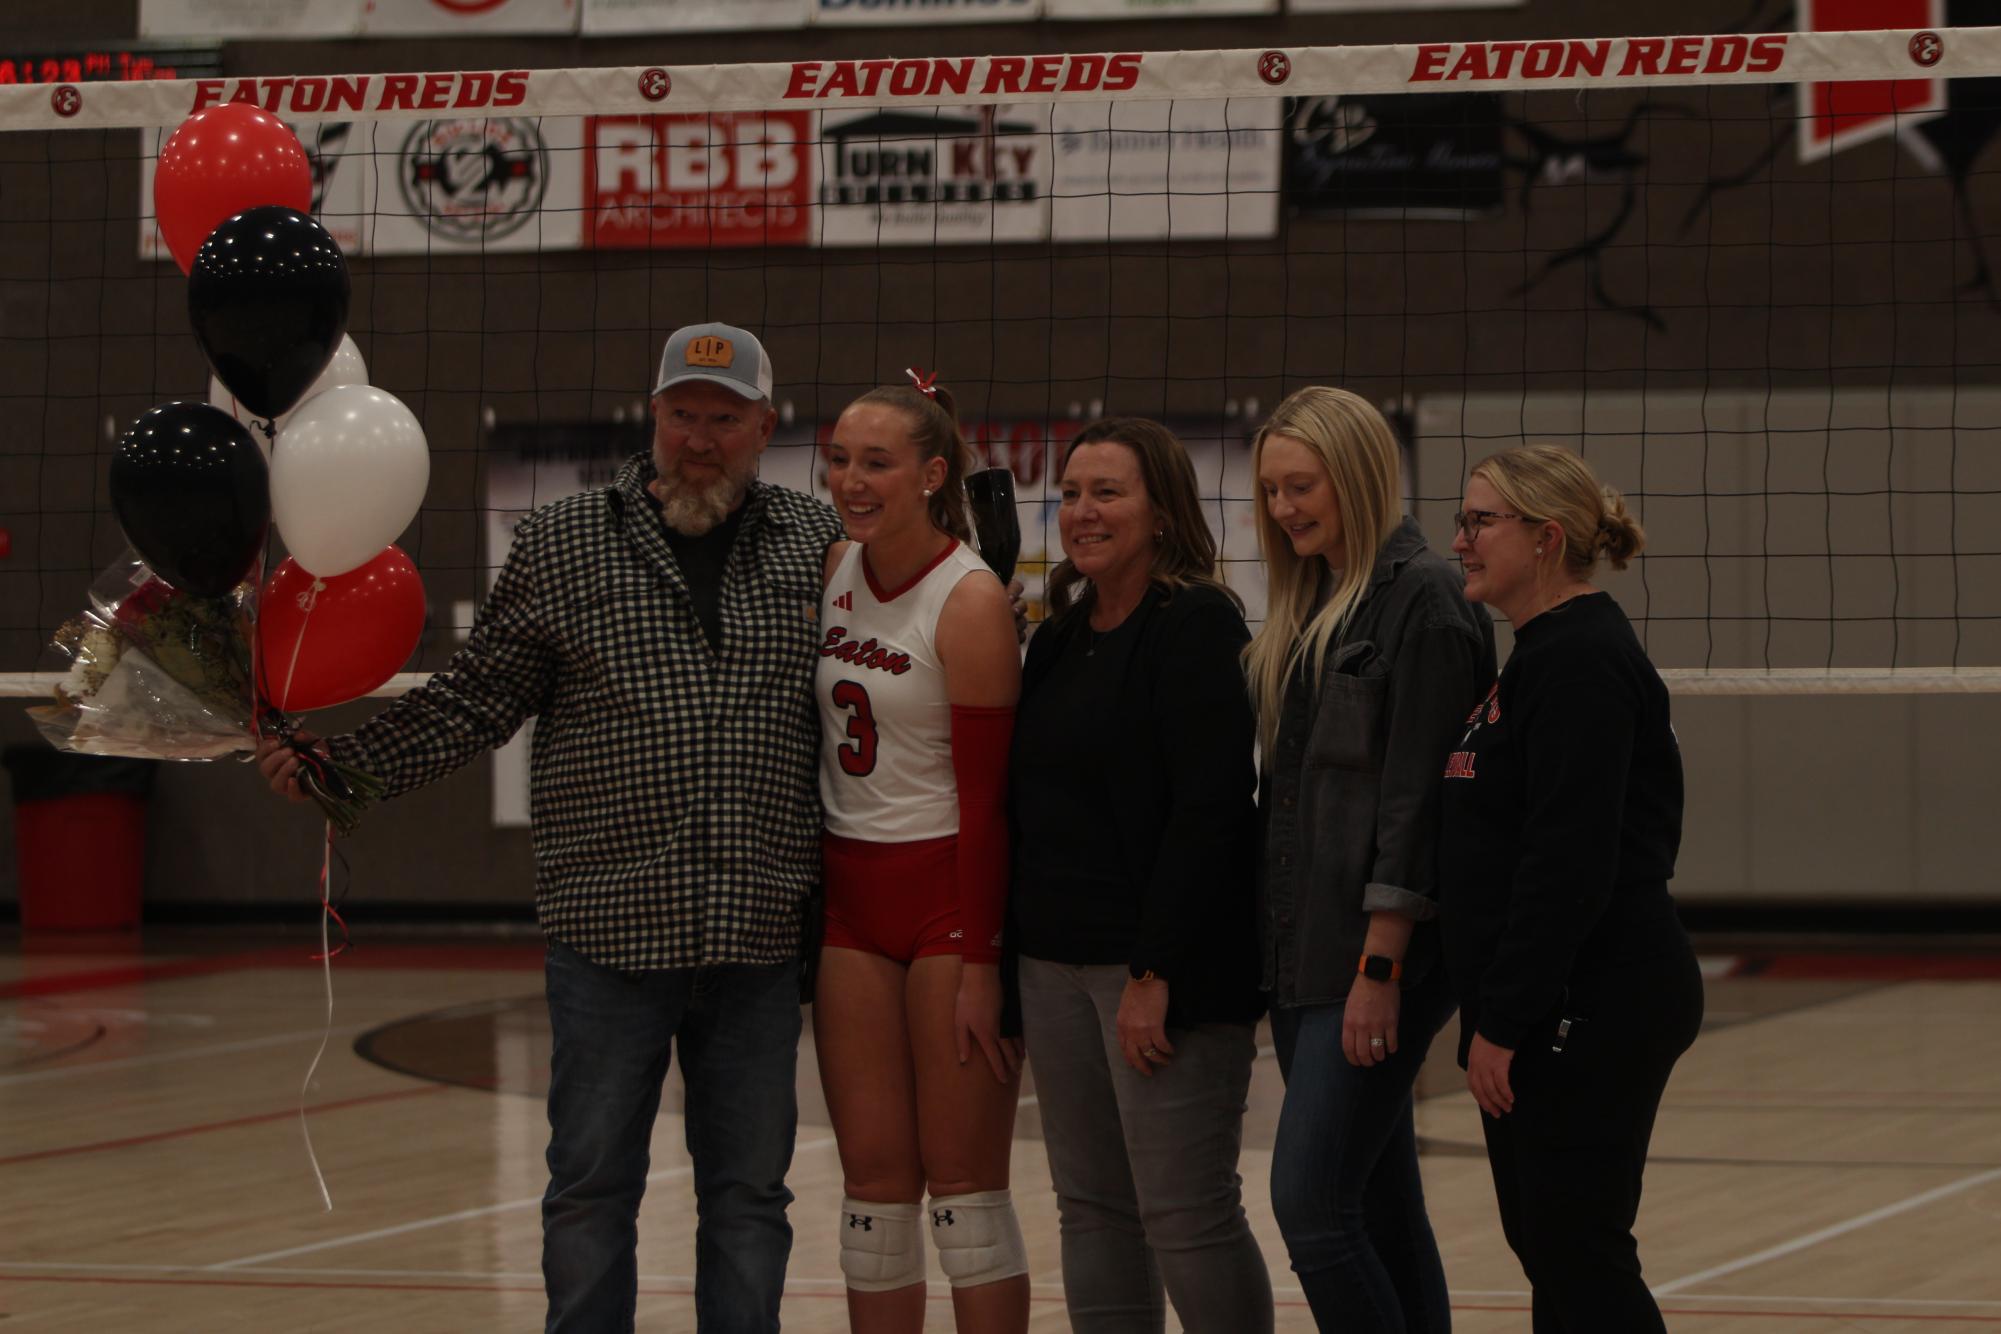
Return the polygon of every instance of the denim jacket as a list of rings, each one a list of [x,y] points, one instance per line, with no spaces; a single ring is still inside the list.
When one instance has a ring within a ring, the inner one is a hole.
[[[1443,763],[1472,709],[1495,678],[1495,647],[1490,617],[1466,603],[1460,573],[1427,546],[1417,522],[1406,517],[1380,550],[1367,588],[1342,638],[1330,647],[1317,689],[1302,666],[1286,691],[1272,753],[1264,755],[1260,789],[1263,849],[1258,902],[1265,987],[1275,1005],[1330,1003],[1344,999],[1357,969],[1372,912],[1389,908],[1419,921],[1404,960],[1403,985],[1420,982],[1438,957],[1434,930],[1423,925],[1437,915],[1437,841]]]

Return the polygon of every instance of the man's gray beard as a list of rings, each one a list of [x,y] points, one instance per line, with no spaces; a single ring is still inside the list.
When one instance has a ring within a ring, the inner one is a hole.
[[[661,479],[663,521],[674,531],[688,537],[701,537],[712,531],[730,515],[741,501],[748,488],[750,478],[722,474],[704,486],[693,486],[677,474],[662,474]]]

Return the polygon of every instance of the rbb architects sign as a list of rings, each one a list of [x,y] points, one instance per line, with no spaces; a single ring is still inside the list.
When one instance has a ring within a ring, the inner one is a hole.
[[[812,114],[807,112],[758,112],[587,118],[584,145],[586,244],[600,248],[802,245],[810,240],[812,215]]]

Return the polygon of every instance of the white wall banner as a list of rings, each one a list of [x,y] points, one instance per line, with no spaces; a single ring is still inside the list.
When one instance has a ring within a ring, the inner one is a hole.
[[[984,23],[1025,21],[1041,16],[1043,0],[810,0],[814,24],[927,26],[950,23]]]
[[[1057,241],[1271,237],[1277,233],[1281,169],[1282,113],[1278,99],[1191,102],[1062,103],[1054,108],[1053,236]]]
[[[571,33],[577,31],[579,0],[364,0],[361,31],[369,35],[456,35],[472,33]]]
[[[141,0],[139,8],[139,32],[142,37],[199,37],[211,40],[244,37],[275,39],[355,35],[360,29],[364,0]]]
[[[1044,0],[1045,15],[1052,19],[1102,19],[1109,18],[1154,19],[1187,16],[1227,14],[1272,14],[1280,11],[1280,0]]]
[[[1039,241],[1048,237],[1053,162],[1050,105],[883,109],[821,116],[819,190],[816,244],[827,246],[973,244]]]
[[[666,34],[698,30],[734,30],[802,27],[808,22],[810,0],[583,0],[582,31],[587,34],[622,33],[649,33]]]
[[[582,243],[582,118],[493,117],[375,126],[374,180],[368,196],[374,209],[364,222],[363,251],[374,254],[557,250],[578,248]]]

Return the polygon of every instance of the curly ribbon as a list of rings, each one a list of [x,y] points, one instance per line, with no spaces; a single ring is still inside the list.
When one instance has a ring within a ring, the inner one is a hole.
[[[911,380],[917,391],[935,400],[937,391],[936,386],[937,372],[925,373],[919,368],[906,368],[905,373]]]
[[[333,1206],[313,1145],[307,1120],[306,1100],[330,1040],[333,1024],[334,1005],[331,975],[331,959],[347,947],[347,930],[329,896],[330,865],[332,856],[334,831],[330,822],[326,827],[320,876],[321,920],[321,950],[312,958],[322,964],[326,1003],[322,1038],[303,1080],[299,1097],[299,1118],[304,1144],[324,1210],[331,1213]],[[342,940],[338,946],[331,946],[329,936],[329,921],[340,927]]]

